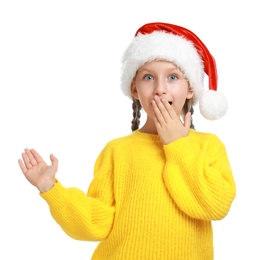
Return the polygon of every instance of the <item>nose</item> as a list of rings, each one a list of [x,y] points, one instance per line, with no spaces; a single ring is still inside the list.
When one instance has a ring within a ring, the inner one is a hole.
[[[155,82],[154,94],[160,96],[161,96],[167,93],[167,89],[166,82],[163,81],[163,80],[159,80]]]

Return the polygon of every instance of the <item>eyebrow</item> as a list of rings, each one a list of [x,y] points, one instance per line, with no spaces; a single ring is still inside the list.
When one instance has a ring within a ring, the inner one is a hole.
[[[165,70],[168,72],[174,72],[182,74],[180,75],[184,75],[184,74],[178,67],[173,67]],[[141,68],[136,72],[148,73],[152,73],[153,71],[153,69],[145,68]]]

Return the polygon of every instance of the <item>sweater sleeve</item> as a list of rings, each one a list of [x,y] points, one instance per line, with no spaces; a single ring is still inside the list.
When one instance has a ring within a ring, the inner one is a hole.
[[[94,177],[87,194],[77,188],[65,188],[58,180],[52,189],[47,192],[39,194],[49,205],[51,214],[67,235],[78,240],[99,241],[105,239],[109,234],[112,229],[115,209],[114,208],[114,204],[112,169],[110,158],[105,156],[105,151],[103,151],[97,159],[94,171]]]
[[[191,217],[206,220],[218,220],[224,218],[228,212],[235,197],[236,193],[236,188],[225,147],[218,137],[212,134],[203,136],[203,142],[199,143],[189,136],[178,140],[170,144],[164,146],[166,161],[164,172],[164,180],[167,188],[174,201],[182,211]]]

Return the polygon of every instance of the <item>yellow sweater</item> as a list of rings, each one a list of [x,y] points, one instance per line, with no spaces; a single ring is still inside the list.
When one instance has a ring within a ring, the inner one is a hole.
[[[189,136],[178,140],[168,145],[162,145],[159,136],[142,133],[138,130],[129,135],[110,141],[104,148],[97,159],[94,170],[94,177],[87,194],[76,188],[66,188],[58,181],[50,191],[40,194],[48,203],[53,217],[65,232],[71,237],[78,240],[100,241],[93,255],[92,260],[169,260],[213,260],[213,241],[211,220],[219,220],[225,217],[229,210],[236,193],[236,189],[225,147],[216,135],[198,132],[191,130]]]

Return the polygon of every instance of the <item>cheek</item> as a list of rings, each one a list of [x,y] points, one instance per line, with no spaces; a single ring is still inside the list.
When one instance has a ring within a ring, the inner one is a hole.
[[[186,101],[187,97],[187,96],[183,94],[184,95],[175,96],[174,107],[175,110],[177,114],[180,114]]]
[[[148,113],[148,110],[149,112],[152,108],[151,99],[149,95],[148,96],[146,92],[145,94],[142,90],[141,92],[138,92],[138,98],[142,107],[144,110],[145,111]]]
[[[142,95],[142,93],[139,93],[139,100],[141,104],[144,109],[148,107],[149,106],[149,102],[146,96]]]
[[[139,99],[142,99],[143,101],[147,99],[149,99],[149,98],[151,95],[151,88],[142,86],[142,87],[137,88],[137,91]]]
[[[177,89],[176,89],[175,93],[172,95],[174,95],[176,100],[179,101],[184,104],[186,100],[187,99],[188,99],[192,98],[193,94],[189,89],[189,86],[185,84],[186,85],[182,85]]]

